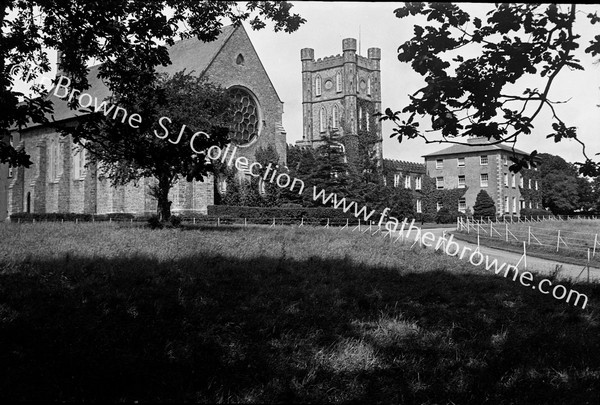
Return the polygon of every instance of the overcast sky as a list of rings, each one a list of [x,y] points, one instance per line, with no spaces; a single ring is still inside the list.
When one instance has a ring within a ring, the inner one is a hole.
[[[409,103],[408,95],[413,93],[424,85],[422,77],[413,71],[407,63],[397,61],[397,50],[400,44],[412,37],[414,24],[427,25],[426,21],[417,17],[398,19],[392,12],[403,3],[375,2],[294,2],[293,10],[308,21],[296,32],[291,34],[273,32],[270,25],[261,31],[252,31],[246,23],[246,29],[276,89],[284,103],[283,125],[287,131],[287,141],[292,144],[302,138],[301,71],[300,48],[314,48],[316,58],[340,54],[343,38],[359,38],[359,28],[361,54],[366,56],[368,47],[381,47],[382,109],[388,107],[399,111]],[[600,25],[591,26],[585,16],[588,12],[600,11],[600,5],[584,5],[579,8],[576,30],[582,37],[582,46],[576,51],[586,71],[561,71],[550,94],[550,99],[558,101],[571,100],[567,103],[556,106],[559,115],[568,125],[577,127],[579,136],[588,146],[588,155],[598,160],[593,154],[600,152],[600,91],[600,65],[593,65],[593,58],[583,52],[589,40],[600,31]],[[528,152],[535,150],[559,155],[571,162],[582,161],[581,146],[573,141],[563,141],[556,144],[544,137],[551,132],[551,115],[542,113],[534,123],[535,129],[531,135],[520,137],[517,148]],[[396,138],[390,139],[392,125],[384,121],[383,132],[383,152],[385,158],[422,162],[421,156],[439,150],[448,145],[426,144],[419,139],[405,141],[400,145]],[[494,7],[493,3],[483,4],[462,3],[461,8],[484,19],[485,13]],[[530,77],[524,87],[542,87],[539,78]],[[56,52],[50,52],[51,63],[56,61]],[[16,85],[17,90],[25,90],[24,85]],[[464,57],[475,56],[464,53]],[[424,119],[425,126],[430,121]]]
[[[341,53],[341,43],[344,38],[358,38],[360,26],[362,55],[366,55],[368,47],[379,47],[382,51],[381,69],[382,81],[382,108],[390,107],[394,110],[400,110],[408,104],[408,95],[424,85],[422,77],[411,70],[410,65],[397,61],[397,47],[412,36],[414,24],[418,21],[416,17],[397,19],[393,11],[403,3],[340,2],[294,2],[294,10],[308,21],[294,34],[276,33],[269,29],[254,31],[247,29],[253,43],[284,104],[284,123],[288,136],[288,144],[302,138],[301,73],[300,49],[306,47],[315,49],[315,59]],[[577,127],[580,138],[587,143],[590,155],[600,152],[600,108],[595,106],[600,103],[600,65],[592,65],[593,59],[583,52],[587,44],[577,51],[585,71],[561,71],[550,95],[551,100],[571,100],[558,106],[559,116],[570,125]],[[519,149],[557,154],[569,161],[582,161],[581,147],[574,142],[565,141],[555,144],[544,137],[551,132],[550,115],[540,115],[534,123],[535,129],[531,135],[521,137],[517,145]],[[421,140],[398,141],[389,137],[391,126],[383,125],[384,157],[412,161],[422,161],[421,155],[441,149],[443,145],[427,145]],[[590,39],[600,31],[600,25],[591,26],[584,14],[579,13],[577,28],[583,39]],[[490,4],[461,4],[468,11],[476,11],[481,17],[495,5]],[[578,8],[586,12],[600,10],[600,5],[587,5]],[[535,78],[526,87],[536,87]]]

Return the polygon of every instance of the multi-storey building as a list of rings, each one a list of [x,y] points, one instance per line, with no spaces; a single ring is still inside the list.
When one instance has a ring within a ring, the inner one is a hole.
[[[296,145],[316,147],[320,146],[324,137],[330,136],[338,141],[345,153],[349,164],[357,168],[364,166],[364,159],[369,158],[378,165],[382,165],[382,147],[381,124],[373,114],[381,110],[381,91],[380,68],[381,50],[377,48],[369,48],[365,57],[358,54],[356,39],[348,38],[342,41],[343,54],[314,60],[314,49],[307,48],[301,49],[302,72],[303,138]]]
[[[426,169],[424,164],[412,162],[401,161],[388,159],[384,159],[384,175],[383,182],[384,186],[399,188],[403,188],[419,192],[414,194],[415,212],[419,214],[423,212],[423,205],[420,191],[422,190],[426,174]]]
[[[541,193],[538,193],[540,185],[539,175],[536,169],[525,169],[518,173],[509,172],[510,158],[514,154],[520,157],[529,155],[527,153],[502,144],[492,144],[485,138],[472,138],[467,141],[470,145],[454,145],[434,153],[424,155],[427,174],[435,180],[437,189],[468,188],[467,192],[459,202],[458,210],[464,212],[469,208],[472,209],[475,204],[476,197],[480,190],[485,190],[495,202],[497,214],[510,214],[519,215],[522,208],[541,208]]]

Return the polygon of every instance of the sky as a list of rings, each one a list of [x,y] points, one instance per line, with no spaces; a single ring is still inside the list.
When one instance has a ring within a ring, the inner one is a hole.
[[[422,77],[411,69],[410,65],[397,60],[397,50],[400,44],[412,38],[414,23],[426,24],[425,20],[417,17],[397,18],[393,11],[403,3],[377,2],[294,2],[293,10],[308,21],[292,34],[274,32],[269,28],[254,32],[246,26],[249,35],[284,104],[283,124],[287,132],[288,143],[294,143],[302,137],[301,73],[300,48],[314,48],[316,59],[341,53],[342,38],[359,38],[360,31],[361,54],[365,56],[369,47],[377,47],[381,49],[382,108],[390,107],[393,111],[400,110],[410,102],[407,96],[425,85]],[[582,51],[588,45],[580,47],[577,52],[585,71],[561,71],[550,94],[550,100],[569,102],[557,106],[558,114],[569,126],[577,126],[579,136],[587,145],[588,156],[600,152],[600,88],[600,65],[593,65],[593,59]],[[516,147],[527,152],[534,150],[559,155],[571,162],[583,161],[580,145],[572,141],[563,141],[557,144],[545,138],[551,131],[551,115],[541,114],[534,123],[534,129],[531,135],[520,137]],[[385,158],[422,162],[421,156],[444,148],[450,145],[428,144],[419,139],[399,141],[395,138],[390,138],[392,124],[383,122],[383,152]],[[584,40],[599,34],[600,25],[591,26],[585,15],[579,12],[576,27]],[[491,4],[473,4],[465,3],[461,7],[482,17],[495,6]],[[577,8],[585,12],[600,11],[600,5],[585,5]],[[524,87],[539,87],[539,80],[533,77],[528,79]]]
[[[360,38],[360,54],[365,56],[369,47],[377,47],[381,49],[382,110],[388,107],[395,111],[402,110],[409,102],[408,94],[412,94],[425,84],[421,76],[413,71],[409,64],[397,61],[397,50],[400,44],[412,38],[414,24],[427,25],[426,19],[419,17],[397,18],[393,11],[403,3],[377,2],[328,2],[294,1],[292,10],[307,20],[295,33],[274,32],[270,23],[265,29],[254,31],[244,24],[251,40],[284,105],[283,125],[287,132],[287,142],[291,144],[302,138],[301,72],[300,49],[313,47],[316,59],[342,53],[342,39],[347,38]],[[561,71],[549,95],[551,100],[569,102],[555,106],[558,114],[568,125],[577,127],[579,138],[586,143],[588,155],[598,161],[600,156],[593,156],[600,151],[600,81],[600,64],[593,65],[594,59],[583,52],[586,45],[576,51],[584,71]],[[556,144],[545,136],[551,132],[551,115],[547,112],[537,117],[532,134],[520,137],[516,147],[527,152],[535,151],[559,155],[571,162],[584,161],[580,145],[573,141],[563,141]],[[439,150],[450,145],[427,144],[421,139],[405,140],[401,143],[390,137],[393,125],[388,122],[383,122],[383,153],[385,158],[417,162],[423,162],[422,156]],[[578,7],[576,29],[585,43],[600,31],[600,23],[592,27],[585,15],[590,12],[600,11],[600,5],[583,5]],[[495,6],[491,3],[460,3],[461,7],[474,16],[478,16],[485,21],[485,13]],[[540,77],[528,77],[521,89],[541,87]],[[51,62],[56,62],[56,52],[50,55]],[[429,121],[425,118],[421,120],[422,126],[427,126]],[[476,55],[464,53],[465,58]]]

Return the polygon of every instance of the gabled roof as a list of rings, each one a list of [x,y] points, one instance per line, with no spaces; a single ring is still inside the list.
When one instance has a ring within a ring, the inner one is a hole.
[[[188,72],[194,71],[195,75],[202,76],[232,35],[238,29],[244,29],[241,25],[237,27],[230,25],[224,27],[219,35],[214,41],[208,42],[203,42],[195,37],[179,41],[172,46],[168,48],[171,64],[167,66],[157,66],[156,71],[167,73],[171,75],[184,69]],[[111,92],[103,81],[97,77],[101,65],[97,65],[89,68],[88,79],[91,88],[84,91],[97,99],[99,104],[106,98],[110,96]],[[49,99],[53,102],[53,111],[49,120],[59,121],[76,117],[85,114],[75,110],[70,109],[67,102],[67,96],[64,99],[54,96],[54,91],[50,93]],[[34,124],[27,127],[28,128],[34,127],[41,124]]]
[[[456,154],[464,154],[471,153],[505,151],[512,154],[513,150],[512,147],[504,144],[490,144],[490,141],[486,138],[472,138],[466,141],[470,145],[458,145],[456,144],[436,152],[424,155],[421,157],[433,157]],[[515,148],[514,153],[528,156],[530,154]]]

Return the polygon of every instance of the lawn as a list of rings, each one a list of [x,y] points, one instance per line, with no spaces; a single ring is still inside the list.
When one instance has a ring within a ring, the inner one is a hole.
[[[335,229],[295,228],[219,228],[150,230],[128,226],[83,224],[6,224],[0,226],[0,356],[0,401],[109,401],[290,402],[511,404],[526,403],[596,404],[600,402],[600,286],[578,284],[575,289],[590,296],[585,311],[429,249],[412,249],[387,239]]]
[[[593,267],[600,267],[600,235],[597,239],[598,245],[594,256],[594,248],[595,236],[600,234],[600,220],[581,220],[530,222],[506,223],[493,223],[492,238],[489,237],[490,231],[490,224],[482,224],[479,230],[480,242],[484,245],[522,253],[523,249],[523,241],[528,243],[528,252],[547,259],[563,261],[570,263],[585,265],[588,257],[588,248],[590,252],[590,262]],[[476,243],[477,233],[472,226],[468,235],[465,230],[456,236],[461,239]],[[510,231],[507,243],[505,226]],[[560,229],[560,242],[557,234]],[[559,248],[557,253],[557,242],[559,242]]]

